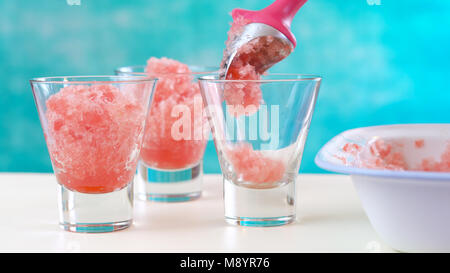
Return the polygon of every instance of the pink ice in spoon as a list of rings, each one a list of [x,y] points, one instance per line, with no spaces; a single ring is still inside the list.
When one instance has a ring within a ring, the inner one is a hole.
[[[137,102],[131,93],[123,92],[111,85],[72,85],[63,88],[57,93],[51,96],[46,102],[47,110],[45,114],[48,120],[48,129],[46,137],[50,154],[58,182],[72,190],[84,193],[108,193],[122,188],[132,181],[136,167],[140,145],[139,140],[143,133],[145,122],[144,110],[141,102]]]
[[[236,173],[240,176],[247,182],[261,183],[276,182],[281,180],[285,171],[285,164],[280,160],[271,158],[265,155],[260,151],[255,151],[249,143],[240,143],[235,145],[230,149],[228,150],[227,155]]]
[[[283,59],[291,53],[292,49],[281,41],[270,36],[264,36],[252,40],[239,48],[228,69],[226,80],[248,80],[250,81],[227,82],[224,86],[223,97],[228,107],[228,111],[236,117],[243,115],[251,115],[258,111],[260,104],[263,103],[262,92],[260,88],[260,84],[252,81],[261,79],[261,77],[269,67],[264,65],[268,63],[275,63]],[[226,153],[237,174],[243,178],[246,182],[261,183],[271,183],[280,181],[284,174],[286,168],[283,161],[271,158],[265,155],[260,151],[255,151],[249,143],[241,143],[228,148]],[[234,39],[242,34],[244,26],[250,23],[250,21],[238,15],[234,20],[228,33],[227,47],[224,53],[224,57],[228,54],[229,48]]]
[[[157,77],[158,79],[154,93],[153,100],[148,117],[143,146],[140,155],[145,164],[153,168],[168,169],[177,169],[186,168],[199,162],[203,155],[207,139],[204,135],[204,130],[208,130],[207,121],[203,115],[203,107],[202,100],[198,83],[194,82],[194,79],[188,66],[172,59],[164,58],[159,59],[152,57],[147,62],[146,72],[150,76]],[[179,109],[184,111],[177,111]]]
[[[278,39],[271,36],[264,36],[256,38],[245,44],[239,48],[229,67],[226,77],[229,80],[260,80],[262,76],[269,67],[265,64],[279,62],[291,53],[292,48]],[[262,94],[258,83],[250,82],[231,82],[224,85],[224,99],[228,105],[233,105],[235,110],[239,106],[241,110],[234,113],[237,117],[244,114],[250,115],[256,112],[262,102]],[[228,33],[228,39],[226,43],[227,48],[225,49],[224,58],[228,53],[229,47],[234,39],[242,33],[244,26],[252,22],[240,16],[234,20]]]

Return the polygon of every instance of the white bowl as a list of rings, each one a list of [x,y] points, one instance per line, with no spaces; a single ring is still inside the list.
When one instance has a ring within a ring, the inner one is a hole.
[[[381,238],[388,244],[395,249],[406,252],[450,252],[450,172],[435,172],[395,170],[369,169],[361,166],[358,162],[357,155],[345,152],[342,149],[346,143],[358,144],[362,151],[366,151],[373,139],[379,138],[394,142],[403,143],[400,150],[409,166],[416,166],[425,158],[432,157],[438,161],[446,147],[450,147],[450,124],[411,124],[409,125],[393,125],[368,127],[345,131],[332,139],[320,150],[315,159],[316,164],[320,167],[327,170],[341,173],[350,174],[364,209],[372,225]]]

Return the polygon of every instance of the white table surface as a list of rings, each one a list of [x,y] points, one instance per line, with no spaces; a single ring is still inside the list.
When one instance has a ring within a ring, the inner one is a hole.
[[[204,175],[204,195],[196,201],[180,203],[162,203],[135,201],[135,216],[134,223],[130,228],[117,232],[97,234],[73,233],[62,230],[58,225],[56,179],[50,174],[0,173],[0,252],[391,252],[395,251],[383,243],[371,226],[365,214],[349,177],[340,175],[300,175],[297,182],[297,221],[287,226],[258,228],[227,225],[223,218],[222,184],[220,175]]]

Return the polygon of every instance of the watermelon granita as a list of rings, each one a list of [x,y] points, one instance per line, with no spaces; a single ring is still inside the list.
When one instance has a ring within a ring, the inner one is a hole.
[[[394,143],[389,143],[381,139],[377,139],[369,144],[370,157],[362,161],[363,166],[374,169],[400,170],[405,170],[408,168],[406,162],[402,153],[396,149],[395,149],[397,145],[393,146]]]
[[[450,172],[450,140],[445,150],[441,155],[439,161],[435,160],[432,158],[427,158],[423,159],[421,163],[420,170],[424,171],[439,172]]]
[[[289,55],[292,51],[292,47],[277,38],[270,36],[262,36],[254,39],[245,44],[238,49],[227,71],[226,80],[236,80],[236,82],[231,81],[224,84],[223,97],[227,105],[229,113],[236,117],[243,115],[251,115],[258,111],[260,104],[263,103],[262,93],[259,83],[253,81],[260,80],[265,71],[272,65],[280,61]],[[273,159],[259,151],[255,151],[250,144],[244,142],[229,148],[226,152],[227,156],[237,174],[242,177],[245,181],[260,184],[277,182],[281,180],[284,174],[286,167],[282,160]],[[243,17],[237,17],[234,20],[228,33],[228,38],[221,67],[223,67],[227,56],[231,53],[232,44],[238,36],[242,34],[245,26],[251,22]]]
[[[403,150],[405,144],[400,141],[386,141],[380,138],[378,138],[367,144],[367,149],[363,149],[360,145],[347,143],[342,148],[342,152],[349,154],[355,158],[355,160],[348,162],[345,157],[335,155],[336,158],[340,159],[343,163],[347,165],[349,164],[358,167],[373,169],[407,171],[405,170],[416,171],[439,172],[450,172],[450,141],[447,145],[443,152],[440,156],[440,160],[436,160],[432,158],[422,158],[418,164],[412,164],[408,165]],[[414,149],[422,149],[426,144],[425,139],[414,140]]]
[[[143,146],[140,155],[145,164],[150,167],[160,169],[180,169],[189,167],[199,162],[203,155],[207,140],[203,133],[208,129],[206,117],[203,114],[203,107],[202,100],[198,83],[194,82],[194,78],[192,73],[188,66],[172,59],[164,58],[159,59],[152,57],[147,61],[146,72],[150,76],[159,78],[153,96],[153,101],[147,119],[147,126],[145,132]]]
[[[238,49],[232,62],[229,66],[226,78],[228,80],[260,80],[262,76],[268,68],[288,56],[292,51],[291,45],[285,43],[279,39],[271,36],[263,36],[254,39],[245,44]],[[250,115],[256,112],[262,101],[262,95],[259,84],[254,82],[232,82],[224,84],[224,99],[228,105],[233,105],[235,108],[239,106],[241,110],[234,113],[237,116],[245,114]],[[242,33],[243,28],[251,22],[243,17],[237,17],[233,22],[228,33],[228,38],[221,67],[222,67],[226,57],[230,54],[230,47],[233,41]],[[250,106],[252,108],[245,108]]]
[[[271,183],[280,181],[283,177],[285,170],[285,164],[280,159],[273,159],[264,154],[260,151],[255,151],[249,143],[242,142],[234,145],[226,152],[227,156],[237,175],[247,182],[251,182],[259,184],[264,183]]]
[[[121,189],[131,182],[135,171],[145,123],[145,107],[130,93],[121,91],[112,85],[72,85],[61,88],[59,92],[49,97],[46,103],[47,109],[45,113],[48,122],[47,127],[46,138],[56,177],[59,183],[71,190],[83,193],[107,193]]]

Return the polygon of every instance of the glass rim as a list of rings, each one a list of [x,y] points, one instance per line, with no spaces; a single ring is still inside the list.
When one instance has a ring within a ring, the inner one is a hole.
[[[61,76],[43,77],[39,77],[33,78],[29,81],[32,83],[49,84],[47,83],[66,84],[102,84],[125,83],[139,83],[146,82],[157,81],[157,78],[153,77],[145,76],[138,76],[108,75],[96,75],[98,76],[92,75],[94,76]],[[95,79],[106,79],[104,80],[93,80]],[[116,80],[110,80],[112,79],[118,79]]]
[[[203,82],[226,83],[235,82],[254,83],[258,83],[281,82],[290,82],[309,81],[321,82],[322,78],[321,76],[310,74],[288,73],[267,73],[262,76],[286,76],[286,78],[263,79],[255,80],[248,80],[228,79],[224,79],[216,78],[210,75],[206,76],[199,77],[198,80]],[[297,78],[287,78],[290,76],[297,76]]]
[[[192,71],[189,73],[159,73],[158,75],[166,76],[169,75],[199,75],[206,74],[204,75],[214,74],[218,74],[220,69],[219,67],[211,66],[187,65],[190,69],[195,68],[206,68],[205,71],[198,72],[196,71]],[[125,71],[121,69],[144,68],[147,66],[143,65],[133,65],[131,66],[127,66],[119,67],[114,70],[115,73],[125,73],[131,75],[149,75],[145,72]]]

